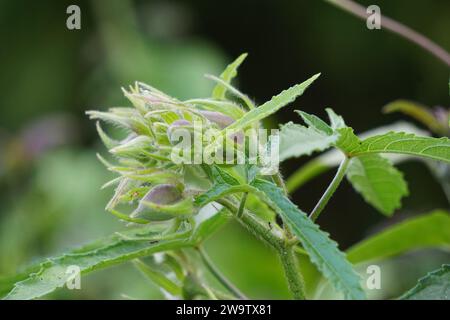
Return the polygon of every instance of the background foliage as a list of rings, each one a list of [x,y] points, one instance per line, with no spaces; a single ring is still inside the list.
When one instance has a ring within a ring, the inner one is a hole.
[[[94,127],[83,114],[86,109],[100,109],[125,103],[119,88],[138,80],[149,83],[176,97],[187,98],[205,95],[211,91],[213,85],[200,75],[204,73],[218,74],[228,62],[242,52],[249,52],[250,59],[240,68],[239,87],[259,103],[269,100],[273,95],[317,72],[323,75],[300,101],[278,113],[268,125],[273,127],[299,116],[292,111],[299,109],[325,117],[324,106],[330,106],[359,132],[398,120],[402,115],[382,115],[381,108],[398,97],[416,101],[430,106],[441,105],[448,108],[448,69],[433,57],[394,35],[381,31],[371,31],[360,21],[321,1],[229,1],[220,8],[213,1],[77,1],[82,11],[82,30],[69,32],[65,26],[67,1],[4,1],[0,2],[0,35],[3,45],[0,54],[0,109],[0,277],[14,273],[19,267],[120,229],[124,226],[103,210],[111,190],[99,190],[110,177],[95,157],[95,151],[101,149]],[[345,249],[370,234],[405,218],[450,206],[440,187],[421,162],[409,162],[399,165],[409,183],[409,196],[402,200],[404,206],[389,219],[383,217],[356,195],[347,182],[340,188],[318,223]],[[206,248],[217,265],[249,296],[263,298],[287,298],[288,294],[279,263],[270,250],[260,244],[236,225],[230,224],[207,242]],[[92,274],[83,279],[81,291],[60,290],[49,297],[55,298],[149,298],[162,297],[157,290],[128,264]],[[444,0],[432,0],[408,4],[398,1],[378,1],[383,12],[419,30],[446,48],[450,48],[450,4]],[[447,252],[434,250],[420,250],[381,262],[384,271],[391,280],[376,297],[394,297],[412,287],[420,276],[450,260]],[[310,211],[333,175],[331,171],[301,188],[291,197],[304,211]],[[282,169],[286,176],[306,160],[292,159]]]

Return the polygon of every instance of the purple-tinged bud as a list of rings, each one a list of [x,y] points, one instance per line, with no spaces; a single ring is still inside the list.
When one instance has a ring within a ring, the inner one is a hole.
[[[223,129],[230,125],[234,122],[234,119],[230,117],[219,112],[211,111],[200,111],[201,114],[210,121],[217,124],[221,129]]]
[[[173,215],[156,210],[146,205],[146,202],[157,205],[170,205],[182,200],[182,194],[180,190],[175,186],[170,184],[162,184],[154,187],[142,198],[138,206],[131,216],[134,217],[142,217],[150,220],[151,221],[162,221],[172,219]]]
[[[175,186],[170,184],[162,184],[156,186],[149,191],[141,200],[151,202],[157,204],[162,204],[166,205],[175,203],[181,199],[181,193],[179,189]]]

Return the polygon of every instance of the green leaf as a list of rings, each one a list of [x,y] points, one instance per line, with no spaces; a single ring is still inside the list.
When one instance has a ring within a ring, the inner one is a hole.
[[[245,112],[241,107],[234,103],[230,101],[222,101],[210,99],[191,99],[184,102],[186,103],[193,104],[199,106],[203,109],[211,111],[216,111],[221,113],[227,115],[236,120],[243,116]]]
[[[225,170],[217,166],[213,166],[212,169],[212,176],[214,181],[221,184],[238,185],[239,181],[232,175]]]
[[[280,136],[280,143],[279,147],[280,155],[280,161],[293,157],[298,157],[311,154],[316,151],[322,151],[333,145],[338,140],[338,135],[332,134],[333,135],[328,135],[311,127],[305,127],[301,125],[292,123],[291,122],[281,127]]]
[[[334,133],[332,128],[326,123],[322,120],[316,116],[302,111],[296,110],[294,111],[298,113],[299,113],[302,118],[306,124],[310,127],[312,127],[321,132],[322,132],[327,135],[331,135]]]
[[[329,108],[325,108],[326,111],[330,120],[331,125],[332,129],[336,130],[338,129],[345,128],[346,126],[346,125],[342,116],[336,114],[333,109]]]
[[[113,139],[108,136],[102,129],[99,121],[97,121],[96,124],[96,128],[100,138],[107,149],[111,149],[119,145],[120,143],[120,142]]]
[[[194,217],[196,228],[191,232],[187,231],[174,234],[169,234],[162,236],[162,225],[152,225],[133,229],[98,240],[58,257],[48,259],[39,265],[31,266],[28,275],[22,274],[10,279],[1,279],[0,285],[7,284],[15,279],[19,280],[4,299],[33,299],[41,297],[65,285],[68,278],[66,273],[67,267],[75,265],[80,267],[82,275],[97,270],[138,258],[148,256],[154,253],[195,246],[205,239],[218,228],[229,220],[223,212],[212,207],[201,211]]]
[[[371,137],[362,141],[360,145],[357,146],[347,147],[348,154],[353,157],[371,153],[394,153],[405,154],[442,161],[450,163],[450,140],[445,137],[441,138],[423,137],[412,134],[400,132],[391,132],[384,134]]]
[[[215,206],[211,204],[202,208],[199,212],[194,218],[195,224],[196,226],[191,237],[197,244],[202,242],[211,235],[222,226],[229,221],[230,215],[227,214],[228,211],[224,209],[219,210],[214,207]]]
[[[353,129],[349,127],[343,127],[345,128],[337,129],[338,134],[339,132],[339,137],[335,145],[335,146],[341,150],[349,156],[351,151],[357,149],[360,145],[360,140],[354,133]]]
[[[404,294],[400,299],[405,300],[450,300],[450,264],[444,264],[441,268],[430,273],[424,277],[420,279],[417,285],[413,288]]]
[[[292,174],[286,181],[286,186],[290,192],[292,192],[315,177],[338,165],[342,160],[342,155],[340,150],[332,149],[311,160]],[[409,123],[401,121],[393,124],[373,129],[359,135],[360,140],[372,136],[394,131],[405,131],[424,136],[427,132],[419,129],[413,125]],[[403,161],[411,159],[412,157],[407,155],[393,154],[389,154],[388,157],[395,163],[399,163]],[[359,141],[357,139],[356,144],[358,145]]]
[[[133,262],[134,266],[144,275],[156,284],[156,285],[169,293],[174,296],[180,296],[182,291],[181,287],[169,278],[155,266],[151,266],[136,258]]]
[[[249,190],[248,186],[244,185],[241,185],[239,181],[229,173],[217,166],[213,166],[211,170],[211,176],[214,182],[213,186],[208,190],[204,193],[200,195],[195,198],[195,204],[198,206],[203,206],[213,201],[223,197],[229,194],[240,192],[248,192]]]
[[[336,289],[342,291],[346,299],[365,299],[365,294],[360,284],[360,279],[353,269],[351,265],[346,259],[344,254],[337,248],[337,244],[329,238],[327,234],[319,229],[319,227],[315,224],[285,196],[282,190],[275,185],[265,180],[256,179],[250,184],[263,193],[263,197],[268,203],[283,219],[289,226],[298,238],[309,255],[311,260]]]
[[[361,193],[365,200],[385,215],[391,216],[395,209],[401,207],[401,197],[408,195],[408,189],[407,184],[403,178],[403,174],[393,166],[389,160],[377,154],[368,154],[351,159],[347,171],[347,178],[358,192]]]
[[[236,186],[232,186],[228,184],[215,184],[209,190],[195,198],[195,204],[200,207],[223,197],[230,194],[241,192],[248,192],[248,188],[240,185]]]
[[[281,108],[290,103],[307,89],[321,74],[317,74],[304,82],[296,85],[288,89],[283,91],[279,95],[275,96],[269,101],[260,106],[259,107],[248,112],[241,118],[226,128],[227,134],[231,134],[243,129],[247,127],[253,123],[261,120],[276,112]]]
[[[51,258],[41,264],[38,272],[30,274],[26,279],[15,284],[14,289],[4,298],[15,300],[33,299],[41,297],[59,288],[64,286],[70,275],[66,273],[68,266],[78,266],[82,274],[137,258],[147,256],[153,253],[185,247],[193,244],[184,237],[178,239],[149,241],[148,237],[154,236],[158,240],[159,233],[150,232],[145,235],[147,240],[128,240],[116,235],[110,237],[109,241],[104,246],[87,251],[65,254],[55,258]],[[127,232],[127,237],[131,234]]]
[[[247,57],[247,53],[243,53],[234,61],[226,67],[226,68],[220,76],[220,77],[224,82],[229,83],[230,83],[233,78],[237,75],[237,70],[238,68],[245,59]],[[212,97],[216,99],[224,99],[227,88],[221,84],[220,83],[215,86],[213,90]]]
[[[441,247],[450,249],[450,216],[447,211],[438,210],[431,213],[417,217],[411,218],[393,226],[369,238],[364,240],[350,248],[347,252],[347,257],[353,264],[384,259],[404,253],[413,250],[434,247]]]

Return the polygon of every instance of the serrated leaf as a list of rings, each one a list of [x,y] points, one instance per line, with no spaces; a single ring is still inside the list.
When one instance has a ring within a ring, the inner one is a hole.
[[[32,266],[28,269],[30,273],[17,276],[19,280],[4,299],[33,299],[41,297],[65,285],[69,275],[65,273],[68,266],[79,266],[82,275],[97,270],[122,263],[134,259],[147,256],[159,252],[168,251],[197,245],[228,220],[226,215],[214,208],[199,212],[194,218],[196,222],[193,232],[185,231],[174,234],[161,235],[163,230],[161,225],[154,225],[132,229],[90,243],[61,256],[48,259],[41,264]],[[8,283],[9,279],[2,279],[2,283]]]
[[[332,149],[320,155],[316,158],[310,161],[291,175],[286,182],[287,189],[291,192],[318,175],[338,165],[342,160],[342,155],[340,150]],[[427,132],[420,129],[409,123],[401,121],[393,124],[373,129],[358,135],[360,139],[364,139],[374,135],[378,135],[393,131],[405,131],[417,134],[418,135],[426,136]],[[411,156],[398,154],[385,154],[393,163],[399,163],[412,158]],[[356,141],[357,145],[360,142]]]
[[[417,285],[413,288],[404,294],[400,299],[405,300],[450,300],[450,264],[444,264],[441,268],[430,273],[424,277],[420,279]]]
[[[319,131],[327,135],[332,135],[333,133],[333,129],[326,123],[318,117],[314,115],[301,111],[297,110],[294,111],[298,113],[300,113],[299,114],[307,125],[314,128]]]
[[[237,185],[239,184],[239,181],[232,175],[225,170],[217,166],[213,166],[212,169],[212,176],[214,181],[220,184]]]
[[[357,149],[360,145],[360,140],[354,133],[353,129],[349,127],[345,127],[343,128],[335,130],[339,133],[339,137],[335,145],[338,148],[348,155],[350,155],[351,151]]]
[[[298,84],[288,89],[283,91],[279,94],[275,96],[269,101],[260,106],[259,107],[248,112],[242,117],[226,128],[228,134],[234,133],[247,127],[253,123],[261,120],[276,112],[281,108],[292,102],[296,98],[302,94],[321,74],[317,74],[300,84]]]
[[[329,108],[327,108],[325,109],[328,115],[332,129],[336,130],[338,129],[345,128],[346,126],[346,125],[342,116],[336,114],[333,109]]]
[[[225,69],[220,76],[220,77],[224,82],[229,83],[230,83],[233,78],[237,75],[237,70],[238,68],[245,59],[247,57],[247,53],[243,53],[234,61],[230,64]],[[216,99],[224,99],[227,88],[221,84],[220,83],[215,86],[213,90],[212,97]]]
[[[381,135],[374,136],[364,140],[357,146],[347,149],[349,154],[354,157],[370,153],[395,153],[404,154],[436,160],[442,161],[450,163],[450,141],[447,137],[439,138],[416,136],[417,135],[401,132],[391,132]]]
[[[381,212],[386,215],[391,216],[395,209],[401,207],[401,197],[408,195],[408,189],[406,181],[403,178],[403,174],[393,166],[389,160],[377,154],[368,154],[351,159],[347,171],[347,177],[355,189],[362,194],[363,198]]]
[[[211,170],[211,174],[214,182],[213,186],[208,190],[195,198],[195,204],[198,206],[203,206],[213,201],[223,197],[229,194],[240,192],[245,192],[249,191],[247,185],[241,185],[237,179],[230,174],[224,170],[217,166],[213,166]]]
[[[15,286],[12,290],[5,298],[14,300],[33,299],[41,297],[59,288],[64,286],[70,275],[66,273],[68,266],[78,266],[82,274],[137,258],[149,255],[158,252],[180,248],[192,245],[186,238],[167,240],[144,241],[140,240],[127,240],[117,235],[110,238],[103,246],[82,252],[70,253],[54,258],[49,259],[41,264],[39,271],[31,274],[24,280],[15,284]],[[145,237],[159,236],[159,233],[153,233],[149,232]]]
[[[388,258],[413,250],[434,247],[450,248],[450,216],[447,211],[438,210],[431,213],[412,218],[392,226],[373,236],[360,242],[347,250],[347,257],[353,264]]]
[[[338,248],[336,243],[330,239],[326,233],[320,230],[318,226],[311,221],[304,212],[303,212],[284,195],[284,192],[275,185],[265,180],[255,179],[251,185],[264,194],[267,202],[283,219],[287,223],[294,233],[299,239],[303,247],[308,253],[311,260],[336,289],[342,292],[346,299],[366,299],[365,294],[360,284],[360,279],[353,269],[350,263],[346,260],[345,256]]]
[[[328,135],[311,127],[305,127],[301,125],[292,123],[287,124],[282,126],[280,132],[280,144],[279,148],[280,154],[280,161],[293,157],[299,157],[305,155],[309,155],[316,151],[321,151],[325,150],[331,146],[337,141],[338,137],[336,134]]]

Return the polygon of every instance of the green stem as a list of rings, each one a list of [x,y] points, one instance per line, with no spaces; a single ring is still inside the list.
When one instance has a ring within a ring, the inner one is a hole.
[[[345,158],[341,163],[339,167],[335,176],[325,192],[322,196],[310,215],[310,220],[315,221],[321,213],[338,187],[342,181],[345,175],[349,162],[349,158],[345,157]]]
[[[240,218],[241,218],[244,210],[246,201],[248,196],[248,192],[244,193],[241,199],[240,204],[238,210],[237,217]]]
[[[303,281],[299,273],[294,253],[294,247],[285,240],[280,234],[266,225],[268,224],[246,210],[243,210],[243,215],[237,220],[248,230],[257,237],[263,240],[277,251],[283,266],[290,291],[295,299],[305,299]],[[236,216],[238,209],[232,202],[226,199],[220,199],[216,201],[221,204]]]
[[[261,220],[260,218],[246,210],[244,210],[242,216],[238,220],[247,230],[259,239],[263,240],[269,245],[274,248],[278,249],[283,247],[285,241],[279,234],[274,232],[270,227],[268,227],[267,223]],[[238,210],[235,204],[230,201],[226,199],[222,198],[215,201],[222,205],[230,211],[237,219],[237,214]]]
[[[211,273],[224,287],[236,297],[242,300],[248,300],[248,298],[237,288],[223,275],[213,263],[210,258],[202,247],[197,247],[197,249],[205,265]]]
[[[283,190],[286,195],[288,194],[288,191],[284,182],[283,178],[282,178],[280,173],[279,172],[276,174],[272,175],[272,178],[276,185]]]
[[[279,252],[280,259],[282,263],[285,273],[286,278],[288,282],[289,289],[296,300],[305,300],[303,280],[300,275],[293,247],[288,247],[283,250]]]

